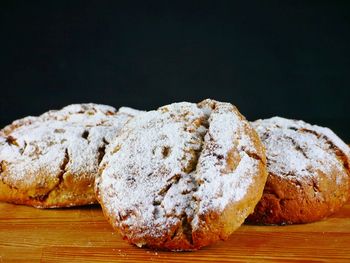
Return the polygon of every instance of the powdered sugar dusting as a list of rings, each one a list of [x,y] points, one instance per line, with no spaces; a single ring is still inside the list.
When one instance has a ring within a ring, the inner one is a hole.
[[[244,130],[244,121],[236,114],[232,114],[232,106],[225,103],[217,103],[216,108],[211,112],[209,120],[210,125],[204,139],[204,147],[198,162],[197,169],[195,176],[197,181],[204,182],[194,195],[196,198],[201,200],[198,212],[199,214],[204,214],[209,210],[217,209],[222,210],[233,201],[241,200],[246,194],[249,187],[253,181],[253,175],[257,173],[258,167],[260,161],[250,157],[246,152],[256,152],[251,139]],[[227,160],[230,155],[240,160],[236,169],[227,169]],[[198,225],[195,219],[194,227]],[[217,175],[222,173],[222,177]]]
[[[245,121],[236,113],[232,105],[227,103],[216,103],[216,109],[211,108],[213,101],[207,100],[199,106],[191,103],[175,103],[161,108],[156,111],[141,113],[128,122],[121,134],[110,146],[101,164],[102,171],[101,176],[96,182],[100,195],[100,199],[108,213],[116,223],[122,234],[130,237],[136,233],[141,241],[143,236],[162,237],[167,233],[171,234],[184,220],[188,221],[195,230],[200,220],[198,216],[213,211],[220,213],[230,203],[242,199],[246,194],[249,187],[253,182],[252,177],[258,174],[258,160],[250,157],[244,150],[255,151],[251,140],[244,130]],[[239,158],[238,166],[227,168],[227,161],[231,158]],[[143,245],[140,240],[138,244]]]
[[[186,194],[183,195],[177,191],[182,188],[192,191],[190,184],[178,181],[187,181],[184,170],[191,165],[191,161],[194,157],[192,153],[201,149],[201,136],[196,131],[195,121],[206,117],[194,104],[180,103],[154,111],[140,114],[134,118],[125,126],[122,134],[110,146],[101,165],[107,165],[101,176],[100,192],[105,205],[112,214],[116,215],[121,227],[126,224],[131,232],[133,228],[142,228],[144,234],[150,234],[145,231],[152,231],[154,236],[161,235],[169,226],[181,221],[180,214],[185,210],[188,203]],[[171,216],[174,208],[176,207],[175,215]]]
[[[343,176],[344,172],[342,172],[343,166],[332,149],[330,143],[334,145],[338,148],[346,155],[350,157],[349,147],[336,136],[330,129],[308,124],[302,121],[290,120],[278,117],[264,120],[258,120],[252,123],[266,147],[266,151],[268,163],[268,168],[269,172],[287,179],[292,179],[296,176],[303,178],[310,178],[319,176],[317,171],[321,171],[325,174],[332,174],[333,169],[339,169],[339,176],[336,181],[340,183],[347,179]]]
[[[143,111],[128,107],[127,107],[123,106],[125,107],[120,107],[118,111],[118,113],[121,113],[126,114],[131,116],[135,116],[143,112]]]
[[[78,178],[85,177],[91,178],[92,182],[94,177],[97,173],[99,161],[99,150],[103,148],[108,142],[114,138],[123,126],[131,117],[125,114],[117,114],[115,109],[109,106],[92,104],[75,104],[66,107],[58,111],[50,111],[38,117],[29,117],[16,121],[12,124],[4,128],[0,138],[0,160],[6,169],[1,175],[3,182],[13,187],[19,188],[24,190],[33,188],[42,189],[43,193],[47,192],[59,182],[58,177],[62,172],[62,165],[69,156],[69,160],[64,169]]]

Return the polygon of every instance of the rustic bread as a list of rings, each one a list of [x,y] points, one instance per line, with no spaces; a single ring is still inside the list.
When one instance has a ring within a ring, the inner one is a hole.
[[[112,107],[103,105],[91,104],[74,104],[57,111],[50,111],[38,117],[29,117],[15,121],[0,131],[0,200],[18,204],[24,204],[42,208],[57,207],[64,207],[96,203],[93,186],[99,163],[104,155],[106,145],[116,136],[121,128],[132,116],[133,112],[125,108],[119,113]]]
[[[350,160],[350,148],[334,134],[330,129],[308,124],[302,121],[290,120],[277,117],[269,119],[256,121],[252,123],[266,148],[268,177],[262,198],[256,207],[254,213],[248,217],[247,222],[263,224],[289,224],[313,222],[325,218],[338,210],[345,203],[349,196]]]
[[[100,167],[100,174],[96,179],[96,193],[105,215],[113,227],[128,241],[139,246],[171,250],[194,250],[214,242],[220,239],[224,240],[237,228],[253,210],[261,196],[267,175],[266,170],[264,149],[255,131],[232,104],[206,100],[198,104],[188,103],[176,103],[162,107],[157,110],[139,114],[128,122],[114,141],[109,145]]]

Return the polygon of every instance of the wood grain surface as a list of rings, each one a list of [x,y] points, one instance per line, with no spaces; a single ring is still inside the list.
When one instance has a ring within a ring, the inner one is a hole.
[[[164,252],[138,248],[123,241],[119,235],[115,233],[105,219],[99,206],[95,206],[64,209],[42,210],[29,207],[0,203],[0,262],[140,262],[150,261],[159,262],[187,262],[191,261],[214,262],[350,262],[350,201],[340,211],[328,219],[311,224],[287,226],[258,226],[244,225],[238,230],[225,242],[219,242],[213,245],[194,252]]]

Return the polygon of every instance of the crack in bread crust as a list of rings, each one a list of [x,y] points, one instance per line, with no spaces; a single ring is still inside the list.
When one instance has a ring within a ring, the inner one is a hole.
[[[109,143],[106,139],[107,138],[103,137],[102,142],[102,147],[101,145],[98,149],[98,154],[97,161],[99,166],[105,154],[106,147],[110,144]]]
[[[342,164],[346,172],[348,173],[350,179],[350,156],[347,156],[344,151],[343,151],[338,147],[325,135],[321,134],[316,131],[315,131],[308,129],[302,129],[303,132],[310,133],[314,135],[318,138],[320,138],[324,139],[329,146],[329,149],[333,151]]]
[[[62,184],[64,181],[64,175],[67,171],[66,170],[67,164],[68,164],[70,159],[69,156],[68,149],[65,149],[65,155],[63,159],[62,163],[60,166],[60,171],[57,177],[58,181],[46,194],[42,195],[30,196],[29,198],[40,202],[44,204],[50,196],[51,193],[59,189]]]
[[[254,152],[250,152],[250,151],[244,149],[244,150],[242,149],[248,156],[263,163],[264,165],[265,163],[265,162],[262,158],[261,156]]]
[[[191,189],[186,190],[181,192],[182,195],[191,195],[189,200],[197,202],[193,198],[193,193],[197,191],[200,184],[196,180],[194,176],[197,167],[198,161],[202,152],[204,140],[204,138],[207,133],[210,123],[208,122],[209,116],[205,116],[204,118],[200,118],[197,120],[195,125],[199,127],[205,127],[206,131],[202,133],[199,133],[199,143],[200,145],[198,149],[192,152],[193,156],[188,167],[186,167],[183,171],[189,175],[189,179],[191,183]],[[181,223],[178,227],[174,232],[171,239],[172,239],[180,233],[182,233],[184,237],[190,245],[193,245],[193,241],[192,232],[193,231],[191,223],[193,219],[193,215],[187,213],[185,208],[185,211],[178,217],[181,221]],[[167,189],[163,196],[163,199],[172,185],[178,183],[181,178],[181,175],[175,175],[174,179],[170,186]],[[190,204],[185,207],[189,209]],[[198,203],[196,206],[198,207]]]
[[[284,137],[291,141],[295,149],[301,153],[302,153],[303,156],[307,159],[309,158],[306,153],[300,145],[292,138],[288,136],[286,136]]]

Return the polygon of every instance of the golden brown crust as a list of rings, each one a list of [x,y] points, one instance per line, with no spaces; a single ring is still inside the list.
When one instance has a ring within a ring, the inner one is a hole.
[[[195,250],[219,240],[224,240],[241,225],[260,198],[267,175],[266,170],[264,149],[257,135],[250,125],[233,105],[207,100],[198,104],[186,103],[178,103],[165,106],[160,109],[142,114],[130,121],[124,128],[122,132],[110,146],[100,166],[100,175],[96,180],[96,194],[105,215],[113,227],[128,241],[139,246],[169,250]]]
[[[349,149],[328,129],[299,122],[277,118],[259,121],[254,125],[267,149],[267,156],[268,176],[263,195],[254,212],[246,221],[251,223],[266,224],[292,224],[313,222],[327,217],[335,212],[344,205],[349,196]]]
[[[97,203],[94,193],[93,188],[91,188],[91,179],[90,179],[73,185],[66,183],[60,184],[59,186],[48,193],[43,195],[39,195],[30,190],[26,191],[12,187],[0,181],[0,200],[6,202],[17,204],[27,205],[32,206],[39,208],[52,208],[67,207],[84,205]]]
[[[130,117],[128,113],[118,114],[114,108],[105,105],[87,104],[78,104],[68,106],[58,111],[50,111],[38,117],[28,117],[15,121],[0,131],[0,201],[29,205],[41,208],[66,207],[96,203],[93,187],[94,179],[98,169],[98,165],[102,158],[108,141],[116,134]]]

